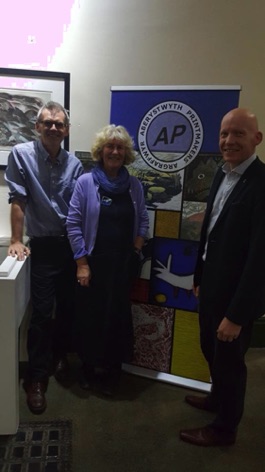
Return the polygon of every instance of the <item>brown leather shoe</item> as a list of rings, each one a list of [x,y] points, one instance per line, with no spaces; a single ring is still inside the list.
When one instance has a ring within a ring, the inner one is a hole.
[[[59,382],[65,382],[67,379],[68,381],[69,373],[70,369],[68,361],[66,358],[60,358],[62,359],[57,359],[55,363],[54,375],[55,379]]]
[[[217,430],[210,425],[201,428],[186,430],[180,430],[180,438],[184,441],[195,445],[207,447],[210,446],[228,446],[234,444],[236,439],[236,433],[230,432],[226,432]]]
[[[217,411],[217,407],[213,403],[211,400],[210,395],[202,397],[201,396],[191,395],[187,395],[185,398],[185,402],[194,407],[200,409],[208,411],[213,412]]]
[[[47,406],[45,395],[46,387],[46,383],[37,381],[35,381],[31,383],[26,387],[27,397],[27,403],[29,408],[32,413],[36,414],[40,414],[44,412]]]

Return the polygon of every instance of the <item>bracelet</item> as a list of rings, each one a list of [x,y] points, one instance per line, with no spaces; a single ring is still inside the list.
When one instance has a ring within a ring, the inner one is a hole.
[[[139,248],[135,247],[134,248],[135,253],[137,253],[139,255],[141,251]]]

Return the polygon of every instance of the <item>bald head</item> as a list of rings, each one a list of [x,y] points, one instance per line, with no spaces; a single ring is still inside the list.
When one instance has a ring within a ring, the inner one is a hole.
[[[231,168],[235,168],[255,153],[256,146],[262,141],[262,134],[258,128],[258,122],[256,116],[248,110],[243,108],[235,108],[227,113],[223,118],[221,124],[219,141],[219,145],[225,161],[230,163]]]
[[[243,108],[236,108],[231,110],[223,117],[222,122],[228,120],[235,120],[238,122],[243,123],[248,127],[255,131],[258,131],[258,121],[255,115],[247,109]]]

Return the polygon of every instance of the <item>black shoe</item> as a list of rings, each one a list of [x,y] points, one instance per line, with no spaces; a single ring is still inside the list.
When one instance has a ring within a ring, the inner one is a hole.
[[[62,383],[68,380],[69,376],[70,368],[68,361],[66,357],[62,357],[62,358],[56,360],[55,365],[54,372],[54,376],[56,380],[60,383]]]
[[[119,385],[121,373],[121,369],[114,369],[110,368],[103,371],[101,375],[99,377],[99,390],[102,395],[110,397],[114,396],[117,392]]]
[[[95,372],[93,367],[91,367],[83,366],[81,375],[79,380],[79,384],[82,389],[85,390],[90,390],[93,388],[95,377]]]

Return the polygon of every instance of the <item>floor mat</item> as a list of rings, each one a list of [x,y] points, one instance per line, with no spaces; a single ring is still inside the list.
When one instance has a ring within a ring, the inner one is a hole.
[[[71,462],[72,424],[71,420],[57,420],[59,421],[28,422],[20,424],[16,435],[8,436],[0,436],[0,472],[72,472]]]

